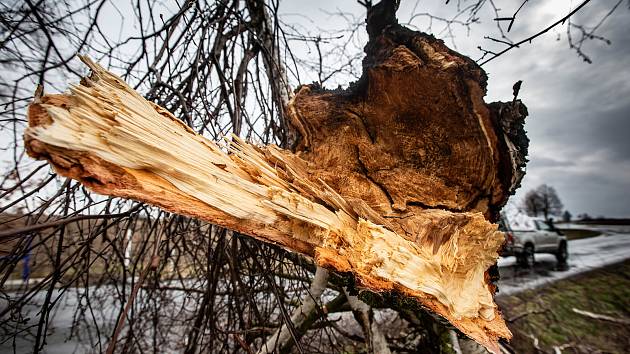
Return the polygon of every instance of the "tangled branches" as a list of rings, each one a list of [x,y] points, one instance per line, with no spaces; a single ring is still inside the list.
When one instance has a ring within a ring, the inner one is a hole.
[[[336,75],[358,79],[364,41],[364,17],[333,10],[326,15],[343,19],[348,26],[337,32],[312,31],[298,24],[287,23],[279,14],[279,1],[180,1],[176,2],[89,0],[14,0],[0,3],[0,105],[0,164],[6,173],[0,178],[0,348],[41,352],[46,345],[63,345],[70,351],[149,352],[243,352],[272,351],[271,345],[285,352],[341,352],[351,348],[374,347],[374,323],[387,321],[393,330],[380,333],[391,349],[406,350],[420,346],[438,350],[443,344],[439,337],[448,330],[421,311],[412,311],[391,299],[371,299],[372,309],[359,304],[349,279],[334,273],[327,276],[324,289],[312,287],[317,268],[307,259],[199,221],[165,213],[147,205],[93,195],[76,182],[60,178],[42,164],[27,160],[21,137],[26,126],[25,107],[32,100],[35,84],[48,92],[64,90],[65,84],[83,75],[74,56],[84,52],[114,70],[152,101],[178,116],[196,132],[216,140],[233,133],[253,142],[291,147],[293,140],[284,117],[292,89],[304,81],[304,72],[314,73],[319,84],[335,82]],[[492,1],[456,2],[456,16],[446,17],[412,11],[408,23],[423,18],[448,38],[453,38],[453,25],[468,28],[479,21],[479,12],[488,6],[499,19],[499,10]],[[595,38],[595,29],[585,30],[576,45],[578,51],[585,38]],[[297,55],[291,51],[300,44],[309,55]],[[386,305],[398,311],[372,310]]]

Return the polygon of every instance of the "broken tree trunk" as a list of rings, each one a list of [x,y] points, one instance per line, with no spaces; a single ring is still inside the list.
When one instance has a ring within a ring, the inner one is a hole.
[[[147,202],[172,212],[202,219],[315,258],[321,267],[353,274],[359,286],[375,291],[396,291],[413,298],[492,351],[498,352],[497,339],[511,336],[492,298],[495,289],[486,270],[495,263],[504,237],[491,222],[522,179],[527,145],[522,125],[527,111],[520,102],[484,104],[486,75],[474,62],[446,48],[443,42],[392,23],[377,32],[372,28],[362,79],[347,90],[327,91],[313,85],[301,87],[287,109],[291,124],[299,135],[293,153],[273,146],[256,147],[234,137],[222,147],[198,135],[164,109],[144,99],[119,78],[83,57],[93,73],[65,94],[38,96],[29,108],[29,127],[25,134],[26,149],[33,158],[48,160],[59,174],[76,179],[97,193]]]

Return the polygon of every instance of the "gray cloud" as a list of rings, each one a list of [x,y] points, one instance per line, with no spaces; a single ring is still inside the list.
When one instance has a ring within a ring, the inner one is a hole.
[[[539,157],[535,156],[532,160],[530,155],[530,161],[527,166],[530,170],[534,168],[561,168],[575,165],[575,161],[565,160],[566,161],[551,159],[553,158]]]
[[[601,28],[600,34],[611,40],[611,45],[596,41],[587,42],[582,49],[594,62],[589,65],[568,48],[565,28],[548,34],[484,66],[490,77],[488,96],[492,99],[504,99],[510,95],[512,82],[524,80],[521,96],[531,112],[526,125],[531,142],[530,157],[527,174],[516,197],[521,198],[526,191],[545,182],[556,187],[566,207],[575,214],[585,212],[594,215],[630,217],[630,35],[630,10],[620,7]],[[540,29],[542,24],[553,22],[541,9],[537,15],[533,2],[531,12],[522,20],[523,26],[516,29],[513,39],[522,38]],[[590,5],[575,22],[594,25],[616,2],[602,1]],[[487,24],[485,30],[492,31]]]
[[[521,198],[526,191],[542,183],[553,185],[558,191],[566,207],[574,214],[585,213],[630,218],[630,107],[630,13],[624,2],[597,32],[611,41],[611,45],[598,41],[587,41],[581,49],[594,61],[589,66],[567,45],[566,26],[560,26],[533,41],[509,52],[484,66],[489,76],[487,101],[511,100],[513,83],[519,80],[524,81],[520,96],[527,105],[530,113],[526,126],[531,141],[529,170],[515,198]],[[529,2],[520,13],[509,36],[514,40],[519,40],[537,32],[570,11],[572,0],[554,0],[543,2]],[[484,36],[500,37],[493,19],[496,15],[488,8],[478,15],[482,23],[471,27],[469,32],[464,28],[453,26],[456,49],[474,59],[480,58],[479,46],[492,50],[501,50],[501,45],[488,40]],[[309,16],[313,22],[308,26],[339,28],[343,23],[320,10],[335,11],[332,7],[309,1],[285,1],[286,11]],[[575,23],[593,26],[613,7],[617,0],[603,0],[589,3],[575,19]],[[419,2],[415,12],[426,12],[446,18],[453,16],[456,4],[445,5],[443,1],[433,3]],[[417,2],[408,0],[402,2],[398,15],[401,22],[409,21]],[[354,2],[339,2],[333,6],[342,11],[348,11],[360,19],[364,10]],[[521,0],[501,0],[502,15],[508,16],[522,4]],[[449,46],[453,46],[453,42],[438,20],[430,30],[438,37],[442,37]],[[420,30],[427,30],[428,18],[420,16],[411,23]]]

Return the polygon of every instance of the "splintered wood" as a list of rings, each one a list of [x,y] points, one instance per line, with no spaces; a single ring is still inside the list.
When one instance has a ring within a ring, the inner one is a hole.
[[[494,352],[498,352],[498,338],[511,336],[493,301],[494,286],[488,282],[487,269],[495,263],[504,237],[488,219],[493,216],[520,179],[515,147],[501,121],[503,106],[487,109],[477,77],[461,84],[470,95],[467,101],[452,93],[434,103],[418,100],[447,88],[452,81],[443,73],[426,90],[412,80],[471,65],[442,48],[440,42],[426,37],[419,45],[426,57],[404,47],[395,47],[371,68],[351,96],[320,90],[315,87],[303,87],[290,105],[292,124],[301,136],[294,153],[274,146],[258,147],[234,137],[219,145],[197,134],[164,109],[146,100],[120,79],[85,57],[81,57],[93,72],[66,94],[38,96],[28,109],[29,127],[25,134],[26,147],[31,157],[48,160],[59,174],[76,179],[97,193],[147,202],[174,213],[199,218],[312,257],[323,267],[353,274],[360,286],[375,291],[395,291],[412,297]],[[454,110],[431,108],[412,109],[433,104],[455,105]],[[426,115],[421,125],[414,114]],[[404,87],[392,92],[396,80]]]

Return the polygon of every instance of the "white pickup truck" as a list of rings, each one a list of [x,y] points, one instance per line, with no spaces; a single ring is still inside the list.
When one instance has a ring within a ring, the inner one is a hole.
[[[530,268],[534,265],[535,259],[535,253],[549,253],[555,255],[559,265],[564,266],[568,258],[567,237],[563,235],[550,223],[541,218],[531,218],[528,224],[529,227],[522,230],[512,230],[508,222],[501,218],[499,224],[499,229],[505,233],[506,237],[506,242],[500,256],[516,256],[519,265]]]

